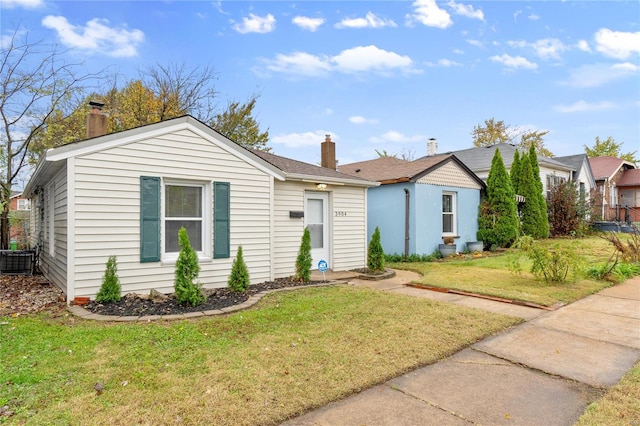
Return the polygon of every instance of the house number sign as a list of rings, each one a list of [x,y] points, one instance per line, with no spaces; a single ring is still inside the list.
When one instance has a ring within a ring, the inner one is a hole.
[[[342,217],[347,216],[347,212],[345,211],[334,211],[334,217]]]

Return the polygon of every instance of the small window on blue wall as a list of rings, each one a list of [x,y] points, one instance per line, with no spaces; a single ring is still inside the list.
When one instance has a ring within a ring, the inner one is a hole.
[[[456,215],[456,193],[450,192],[443,192],[442,199],[442,233],[446,235],[456,235],[456,224],[457,220]]]

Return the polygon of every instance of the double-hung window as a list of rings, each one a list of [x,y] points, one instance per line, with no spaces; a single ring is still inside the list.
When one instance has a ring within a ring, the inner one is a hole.
[[[180,252],[180,248],[178,240],[178,232],[182,226],[187,230],[191,246],[198,252],[202,252],[205,245],[205,232],[207,227],[204,218],[205,208],[204,201],[206,197],[205,184],[190,184],[167,182],[164,187],[164,253],[168,254]]]
[[[17,202],[17,210],[30,210],[30,200],[28,199],[18,199]]]
[[[442,231],[443,235],[451,236],[455,236],[457,231],[456,226],[456,193],[452,192],[443,192],[442,197]]]

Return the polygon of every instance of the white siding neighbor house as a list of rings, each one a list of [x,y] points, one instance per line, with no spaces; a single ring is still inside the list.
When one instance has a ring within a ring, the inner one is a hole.
[[[107,259],[111,255],[117,256],[118,271],[123,293],[157,291],[172,293],[178,248],[177,231],[183,225],[188,231],[191,243],[198,253],[201,269],[199,280],[205,288],[225,287],[238,247],[242,245],[252,284],[295,274],[295,262],[304,228],[308,226],[312,235],[313,268],[323,258],[334,271],[365,267],[367,242],[366,189],[377,183],[339,173],[335,169],[335,146],[329,137],[322,144],[324,168],[261,152],[245,149],[189,115],[126,131],[95,137],[48,150],[39,163],[24,192],[31,201],[31,245],[38,248],[40,270],[47,278],[65,291],[68,303],[76,297],[95,297],[101,285]]]

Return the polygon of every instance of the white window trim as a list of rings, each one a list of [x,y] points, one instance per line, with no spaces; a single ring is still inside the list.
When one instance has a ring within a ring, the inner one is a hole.
[[[176,262],[180,252],[174,252],[166,253],[166,247],[165,214],[166,186],[193,186],[202,188],[202,241],[202,250],[196,252],[200,261],[212,259],[213,246],[212,237],[212,220],[213,215],[212,208],[213,203],[212,196],[213,189],[211,182],[206,181],[184,180],[167,178],[163,178],[160,191],[161,205],[160,204],[161,212],[161,260],[170,264]]]
[[[20,198],[18,199],[17,200],[17,210],[23,211],[27,211],[30,210],[30,204],[29,199],[24,199]]]
[[[452,222],[452,232],[445,232],[442,229],[442,236],[457,236],[457,193],[449,191],[443,191],[442,195],[450,195],[452,198],[452,212],[450,213],[453,217]],[[441,223],[443,217],[445,213],[442,205],[441,208]]]

